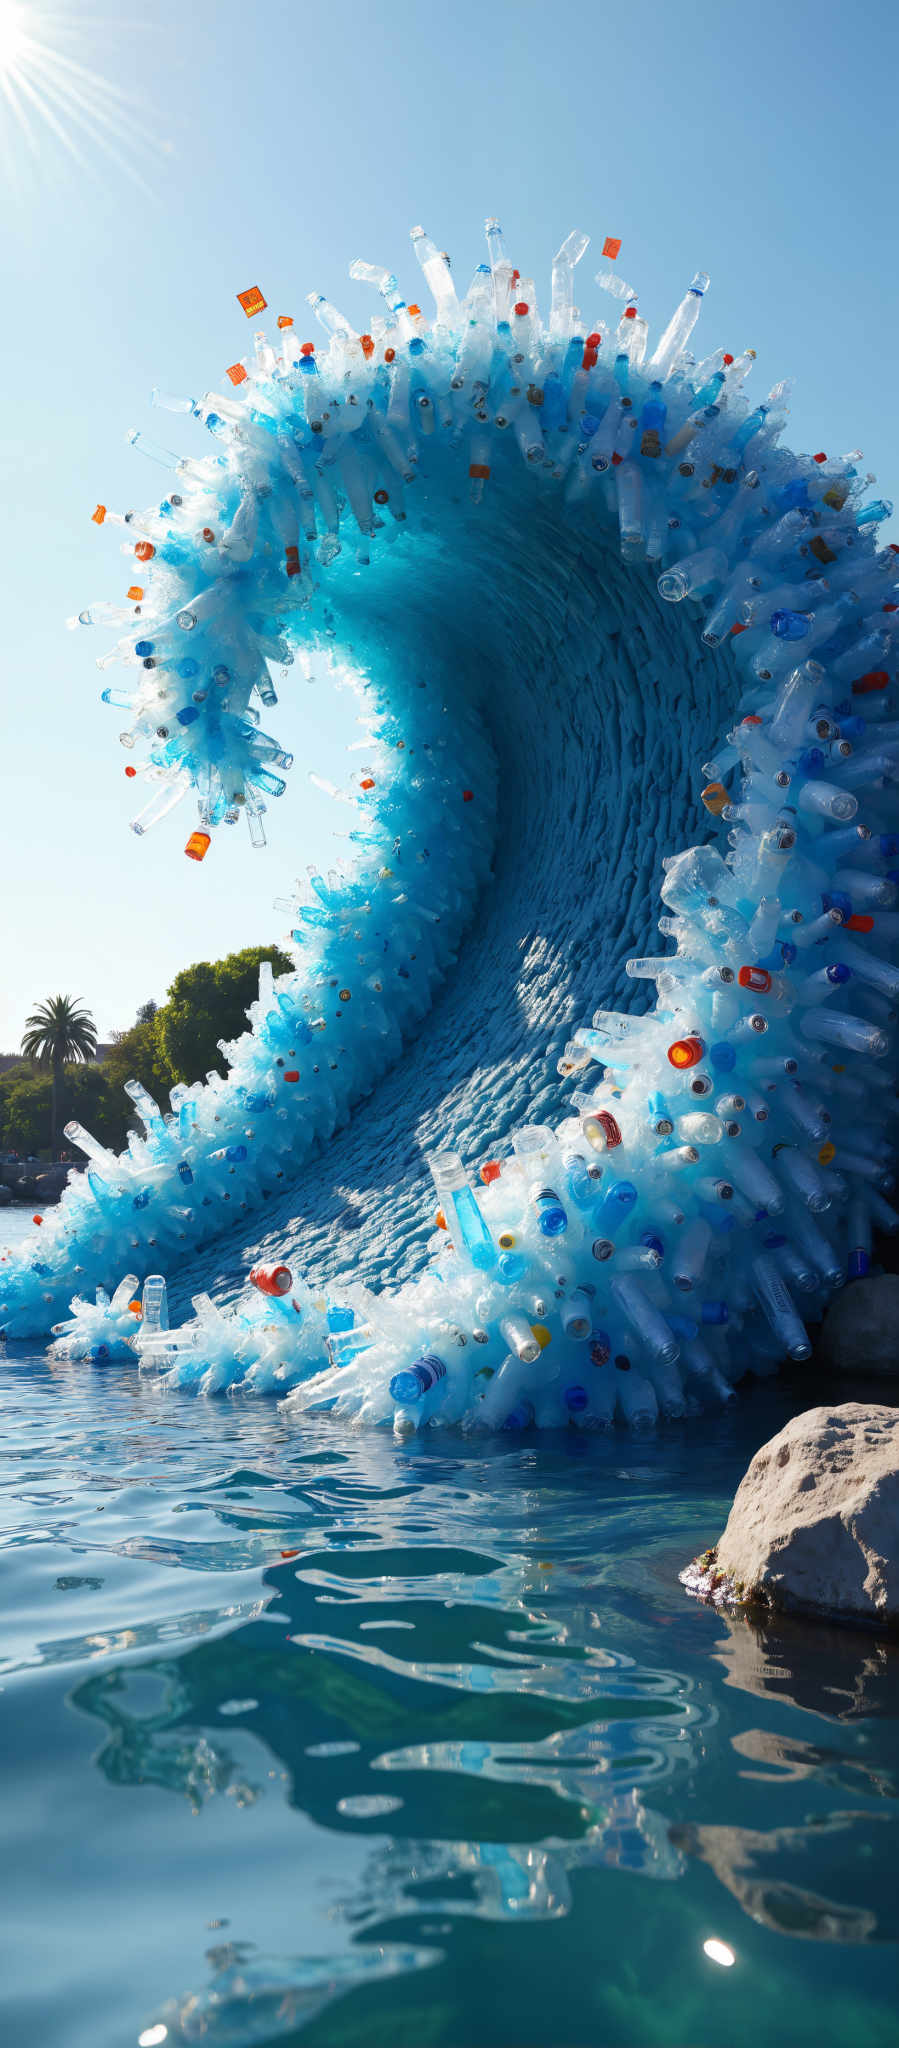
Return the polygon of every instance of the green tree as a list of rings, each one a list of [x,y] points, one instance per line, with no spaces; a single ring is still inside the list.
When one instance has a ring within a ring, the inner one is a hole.
[[[288,972],[294,963],[274,945],[245,948],[215,963],[201,962],[179,972],[168,991],[168,1002],[159,1010],[151,1026],[158,1035],[158,1047],[173,1080],[188,1084],[203,1079],[208,1071],[227,1072],[218,1041],[230,1042],[248,1029],[246,1012],[257,995],[259,963],[270,960],[276,972]]]
[[[136,1022],[124,1032],[113,1033],[112,1046],[103,1059],[103,1070],[111,1090],[122,1090],[127,1079],[137,1079],[155,1097],[167,1092],[176,1078],[161,1046],[156,1018]]]
[[[58,1125],[65,1065],[88,1061],[95,1057],[97,1040],[96,1028],[89,1011],[78,1007],[80,1000],[58,995],[39,1005],[26,1022],[26,1030],[21,1041],[21,1049],[25,1057],[51,1069],[50,1138],[51,1154],[55,1154],[58,1143]]]
[[[45,1146],[50,1115],[52,1083],[49,1074],[39,1072],[32,1064],[23,1062],[0,1073],[0,1144],[4,1151],[15,1151],[23,1157],[37,1153]]]

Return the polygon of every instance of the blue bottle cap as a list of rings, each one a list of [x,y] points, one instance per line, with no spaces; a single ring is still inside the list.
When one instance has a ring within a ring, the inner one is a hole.
[[[848,895],[841,891],[832,891],[823,895],[821,900],[824,911],[835,909],[840,912],[844,921],[853,915],[852,900]]]

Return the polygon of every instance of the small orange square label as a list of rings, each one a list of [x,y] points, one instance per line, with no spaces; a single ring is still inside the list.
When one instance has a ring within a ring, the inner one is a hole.
[[[602,253],[604,257],[613,260],[617,259],[622,245],[621,238],[613,237],[606,237],[603,244]]]
[[[237,363],[226,369],[226,374],[233,385],[238,386],[247,379],[247,371],[241,363]]]
[[[278,316],[277,323],[279,329],[291,328],[294,325],[293,316]]]
[[[236,295],[239,303],[249,319],[266,308],[267,302],[258,287],[252,287]]]
[[[145,593],[142,586],[133,585],[128,588],[127,595],[128,599],[135,602],[140,602],[143,598]]]
[[[98,504],[94,512],[91,516],[93,522],[99,524],[104,523],[107,511],[106,505]]]

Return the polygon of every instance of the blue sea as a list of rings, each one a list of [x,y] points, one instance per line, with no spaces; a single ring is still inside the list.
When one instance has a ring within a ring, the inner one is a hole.
[[[764,1632],[689,1602],[677,1570],[718,1535],[752,1451],[801,1408],[856,1391],[807,1376],[755,1384],[726,1414],[643,1437],[395,1441],[328,1422],[288,1427],[275,1404],[168,1394],[130,1368],[57,1365],[21,1349],[0,1367],[2,1398],[2,2038],[18,2048],[256,2048],[301,2042],[310,2048],[802,2048],[895,2048],[899,1921],[899,1650],[861,1632],[781,1624]],[[17,1236],[23,1211],[0,1216],[0,1243]]]

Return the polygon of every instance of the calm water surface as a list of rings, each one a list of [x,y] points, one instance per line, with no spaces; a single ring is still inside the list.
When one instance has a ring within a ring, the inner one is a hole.
[[[899,1659],[871,1637],[795,1626],[760,1634],[686,1601],[676,1570],[718,1533],[751,1451],[819,1393],[810,1381],[761,1385],[726,1416],[640,1438],[411,1443],[322,1424],[289,1430],[274,1405],[169,1395],[128,1368],[60,1365],[20,1353],[2,1365],[2,1586],[3,2038],[22,2048],[137,2048],[137,2043],[376,2048],[730,2048],[896,2044]],[[724,1968],[703,1950],[711,1939],[736,1959]]]

